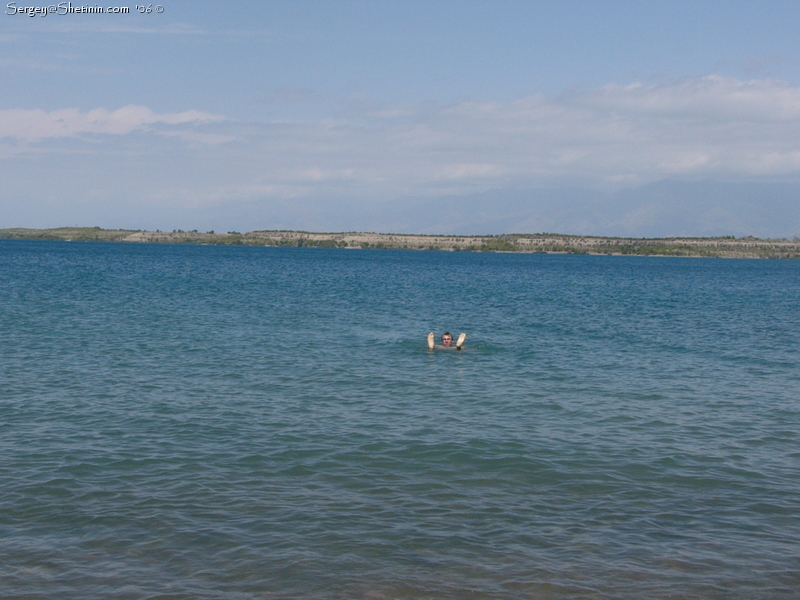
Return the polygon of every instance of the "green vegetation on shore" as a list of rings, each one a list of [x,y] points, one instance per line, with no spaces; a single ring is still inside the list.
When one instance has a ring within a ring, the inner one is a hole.
[[[593,254],[757,258],[800,258],[800,239],[759,239],[751,237],[736,238],[732,236],[701,238],[660,238],[656,239],[579,236],[546,233],[472,236],[362,233],[364,232],[324,233],[293,231],[255,231],[246,233],[232,232],[222,233],[175,230],[171,232],[132,230],[109,230],[96,227],[73,227],[50,229],[0,229],[0,239],[11,239],[191,244],[351,248],[543,253]]]

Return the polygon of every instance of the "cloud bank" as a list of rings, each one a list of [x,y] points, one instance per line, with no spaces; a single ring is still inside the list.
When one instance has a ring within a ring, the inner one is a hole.
[[[343,109],[328,119],[305,122],[243,122],[197,110],[160,114],[142,106],[128,106],[112,111],[100,108],[83,113],[75,109],[46,111],[21,109],[0,111],[0,152],[15,163],[15,177],[24,178],[27,163],[33,171],[42,153],[80,154],[80,161],[65,158],[52,174],[52,190],[42,179],[36,197],[67,198],[87,197],[130,206],[130,214],[160,206],[175,211],[230,206],[236,203],[279,203],[282,214],[329,215],[326,208],[342,202],[378,205],[397,199],[465,197],[493,190],[571,187],[604,192],[637,187],[662,180],[749,182],[800,182],[800,88],[776,80],[741,80],[710,75],[660,84],[608,85],[595,89],[566,92],[557,97],[536,95],[509,102],[464,101],[445,106],[413,105],[372,106]],[[34,195],[30,177],[15,187],[21,195]],[[94,156],[102,167],[80,172],[88,156]],[[137,164],[136,172],[121,167],[125,165]]]
[[[254,151],[250,159],[271,185],[312,186],[316,188],[342,176],[371,192],[401,187],[400,193],[425,192],[457,193],[482,186],[515,185],[570,178],[609,184],[644,183],[666,177],[684,176],[737,178],[781,175],[796,176],[800,170],[800,88],[772,80],[747,81],[712,76],[656,85],[613,85],[554,98],[536,95],[508,103],[467,101],[447,106],[389,106],[345,114],[322,122],[302,123],[240,123],[197,110],[158,115],[146,107],[129,105],[113,111],[101,108],[82,113],[72,108],[50,111],[20,109],[0,111],[0,136],[29,144],[52,138],[79,138],[90,134],[123,136],[159,124],[162,135],[171,126],[190,125],[196,142],[224,140]]]
[[[191,110],[179,113],[157,114],[143,106],[129,105],[113,111],[101,108],[82,113],[72,108],[63,109],[46,112],[40,109],[22,109],[0,110],[0,138],[10,138],[27,142],[36,142],[48,138],[66,138],[94,134],[124,135],[151,125],[159,124],[174,125],[189,123],[206,123],[223,120],[221,117],[195,110]]]

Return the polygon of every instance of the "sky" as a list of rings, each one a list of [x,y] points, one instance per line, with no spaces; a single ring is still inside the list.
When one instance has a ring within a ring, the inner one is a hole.
[[[174,2],[146,5],[58,3],[42,16],[46,4],[5,3],[0,20],[0,227],[95,226],[132,229],[244,231],[287,228],[304,230],[474,234],[545,231],[577,234],[650,236],[711,235],[800,236],[800,4],[793,2],[614,2],[276,1],[251,2]],[[66,11],[69,7],[104,7],[104,14]]]

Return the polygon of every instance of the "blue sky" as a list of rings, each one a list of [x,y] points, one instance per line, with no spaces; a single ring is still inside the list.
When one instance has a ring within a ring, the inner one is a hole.
[[[242,230],[288,228],[477,233],[554,230],[567,233],[695,235],[730,234],[800,236],[800,53],[800,5],[790,2],[264,2],[164,2],[164,11],[141,14],[130,4],[131,14],[57,14],[29,17],[16,10],[34,3],[15,3],[0,16],[0,136],[0,227],[78,225],[130,228]],[[686,193],[698,199],[687,206]]]

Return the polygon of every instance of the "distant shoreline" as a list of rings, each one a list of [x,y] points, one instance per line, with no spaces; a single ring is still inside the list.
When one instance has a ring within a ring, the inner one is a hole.
[[[263,246],[278,247],[311,247],[365,249],[388,249],[571,254],[705,257],[736,258],[800,258],[800,239],[759,239],[751,236],[739,238],[731,236],[700,238],[637,238],[582,236],[558,234],[512,234],[473,236],[371,233],[359,232],[327,233],[282,230],[220,233],[176,230],[172,232],[104,229],[97,227],[69,227],[50,229],[30,229],[22,228],[0,229],[0,239],[75,241]]]

